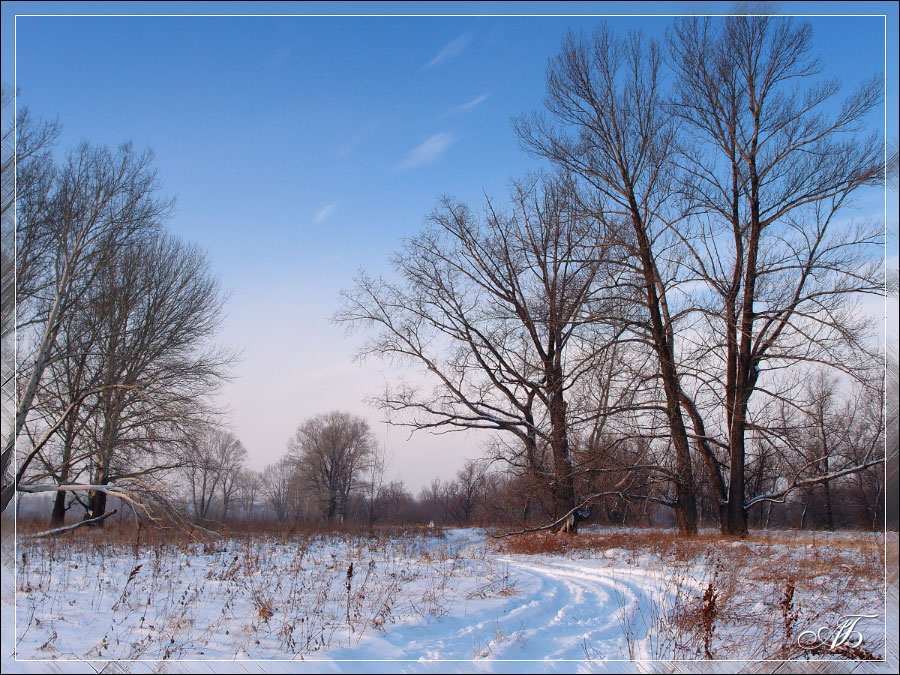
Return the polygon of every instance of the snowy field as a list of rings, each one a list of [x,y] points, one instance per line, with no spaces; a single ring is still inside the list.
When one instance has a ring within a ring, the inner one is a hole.
[[[303,670],[336,671],[433,670],[523,671],[624,671],[651,659],[720,659],[843,658],[798,647],[797,639],[803,632],[832,627],[845,615],[872,615],[854,626],[865,639],[855,656],[885,655],[884,539],[880,534],[757,533],[746,541],[723,541],[711,533],[685,544],[672,532],[656,530],[593,530],[576,538],[541,534],[497,540],[481,529],[451,529],[364,536],[293,535],[289,538],[259,535],[200,541],[151,542],[88,532],[51,540],[19,540],[16,548],[17,576],[10,574],[11,540],[5,542],[3,576],[3,672],[81,672],[84,664],[66,660],[138,660],[129,671],[151,671],[156,662],[170,660],[220,661],[211,664],[191,663],[192,669],[231,671],[225,660],[266,661],[264,671],[296,672],[297,660],[307,661]]]

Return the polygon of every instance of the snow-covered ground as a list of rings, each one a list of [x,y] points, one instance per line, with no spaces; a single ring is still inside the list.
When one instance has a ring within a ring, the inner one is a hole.
[[[767,534],[736,543],[708,536],[683,547],[674,532],[606,530],[575,538],[532,535],[525,541],[493,539],[481,529],[452,529],[376,538],[302,535],[288,539],[259,536],[200,542],[146,545],[83,532],[65,539],[17,542],[17,577],[12,576],[11,539],[4,543],[3,588],[3,672],[82,672],[85,661],[128,660],[130,672],[150,672],[162,661],[192,660],[190,670],[232,671],[236,659],[247,672],[292,672],[303,659],[305,671],[399,671],[628,671],[652,659],[759,659],[803,656],[795,641],[802,631],[832,627],[845,614],[874,615],[856,624],[870,652],[884,654],[885,618],[883,536],[870,534]]]

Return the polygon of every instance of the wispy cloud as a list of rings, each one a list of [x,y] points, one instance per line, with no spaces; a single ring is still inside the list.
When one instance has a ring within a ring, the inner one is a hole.
[[[314,219],[314,224],[319,224],[329,217],[334,211],[337,205],[337,202],[333,202],[328,204],[322,208],[315,214]]]
[[[458,114],[467,112],[473,109],[489,98],[489,94],[485,93],[460,106],[451,109],[447,114]]]
[[[438,52],[423,68],[430,69],[462,54],[470,43],[472,38],[471,34],[464,34],[451,41],[442,47]]]
[[[399,163],[396,167],[399,171],[409,169],[434,162],[452,145],[453,138],[447,133],[442,132],[434,135],[412,150]]]
[[[345,157],[351,154],[359,145],[363,138],[361,134],[348,140],[335,151],[339,157]]]
[[[285,64],[300,47],[302,44],[302,40],[298,39],[293,39],[280,46],[275,53],[271,61],[274,68],[279,68]]]

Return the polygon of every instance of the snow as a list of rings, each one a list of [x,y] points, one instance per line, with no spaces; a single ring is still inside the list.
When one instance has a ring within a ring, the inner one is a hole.
[[[3,672],[83,672],[84,662],[127,659],[132,672],[150,672],[165,660],[190,660],[191,671],[230,672],[238,660],[254,672],[293,672],[301,659],[305,670],[328,672],[430,672],[452,670],[487,672],[635,671],[643,660],[702,657],[702,642],[692,614],[709,583],[717,589],[720,606],[712,640],[717,658],[765,658],[781,643],[778,601],[784,591],[779,580],[749,566],[757,555],[797,573],[798,601],[805,626],[825,625],[848,606],[841,599],[854,598],[851,610],[879,614],[868,631],[884,630],[883,584],[851,573],[831,574],[827,565],[843,564],[853,571],[878,562],[868,548],[847,545],[861,535],[834,535],[812,549],[792,547],[790,535],[774,535],[766,543],[722,542],[699,555],[679,561],[659,550],[617,547],[552,554],[503,553],[482,529],[454,529],[383,538],[314,536],[283,540],[263,536],[209,543],[152,546],[94,543],[89,536],[69,537],[70,541],[18,541],[18,575],[13,578],[10,536],[5,539],[2,581],[3,613]]]

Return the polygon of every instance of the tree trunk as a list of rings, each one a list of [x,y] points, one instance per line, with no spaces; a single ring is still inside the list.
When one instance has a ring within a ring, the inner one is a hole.
[[[85,516],[85,520],[93,519],[102,517],[106,513],[107,497],[107,493],[102,491],[89,491],[88,510]],[[107,479],[103,479],[95,484],[107,485]],[[103,527],[103,521],[101,520],[96,523],[96,527]]]
[[[623,174],[623,179],[628,186],[632,225],[637,239],[644,281],[645,300],[651,319],[650,326],[654,348],[656,352],[666,400],[666,410],[671,440],[674,446],[676,458],[676,518],[681,534],[692,535],[697,533],[697,512],[695,491],[687,432],[682,415],[681,401],[681,391],[674,363],[673,339],[671,322],[663,317],[665,301],[662,285],[653,258],[651,244],[627,176]]]
[[[56,296],[47,321],[41,341],[37,350],[34,364],[17,406],[13,426],[5,440],[3,450],[0,456],[0,475],[4,480],[7,475],[16,473],[11,467],[17,439],[23,428],[28,414],[31,408],[52,347],[55,342],[59,327],[59,320],[63,304],[68,294],[68,286],[61,280],[57,283]],[[0,499],[0,511],[5,510],[15,493],[15,482],[4,485]],[[64,275],[69,271],[67,259]]]
[[[54,499],[54,504],[51,516],[51,526],[59,526],[64,524],[66,509],[65,505],[66,495],[64,491],[58,491]]]
[[[825,497],[825,526],[830,531],[834,531],[835,527],[834,516],[830,486],[830,481],[824,481],[823,486]],[[825,473],[827,476],[829,469],[829,464],[827,454],[824,459],[824,467]]]
[[[551,446],[554,465],[554,479],[552,488],[554,519],[561,517],[576,506],[575,502],[574,485],[568,439],[566,416],[566,404],[561,388],[561,382],[554,376],[553,390],[550,396]]]
[[[694,433],[697,438],[696,445],[707,469],[716,502],[715,509],[721,533],[726,533],[727,509],[727,491],[720,466],[715,456],[715,452],[707,439],[707,433],[703,419],[696,407],[694,401],[682,391],[680,397],[683,409],[688,413],[694,428]]]
[[[110,461],[117,441],[118,431],[118,413],[115,409],[111,410],[108,404],[102,439],[95,472],[94,485],[108,485],[110,476]],[[89,491],[89,508],[88,513],[90,518],[98,518],[104,515],[107,502],[107,492]],[[103,520],[98,520],[97,527],[103,527]],[[115,397],[110,396],[107,403]]]
[[[809,503],[811,496],[810,491],[806,489],[803,509],[801,515],[799,527],[801,530],[805,528],[808,511]]]
[[[59,526],[64,523],[66,511],[65,503],[66,497],[66,493],[62,491],[58,491],[54,499],[54,504],[51,516],[51,525],[55,526]],[[64,484],[68,483],[69,469],[69,464],[71,457],[71,444],[68,438],[63,452],[61,472],[57,478],[58,484]],[[70,433],[72,425],[69,425]]]
[[[725,510],[725,534],[733,536],[744,537],[748,535],[747,515],[744,507],[745,495],[745,462],[744,435],[743,428],[739,431],[732,430],[730,437],[730,459],[731,463],[730,472],[729,495]],[[743,427],[742,421],[739,426]]]

